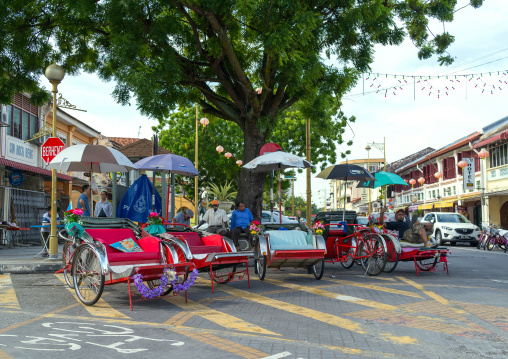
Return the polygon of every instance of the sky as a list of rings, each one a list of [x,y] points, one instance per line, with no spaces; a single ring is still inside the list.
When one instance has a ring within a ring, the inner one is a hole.
[[[368,157],[365,148],[367,143],[382,142],[386,137],[386,155],[388,164],[427,147],[438,149],[454,140],[479,130],[484,126],[508,115],[506,107],[508,85],[498,80],[508,82],[508,76],[502,74],[498,77],[497,70],[508,70],[508,23],[505,18],[508,11],[508,0],[487,0],[479,10],[468,7],[456,12],[454,22],[446,24],[446,30],[455,36],[455,41],[447,51],[455,58],[455,63],[447,68],[439,66],[436,57],[422,61],[417,58],[417,50],[408,39],[401,46],[377,47],[371,75],[366,74],[354,89],[344,97],[342,109],[347,116],[355,116],[357,121],[348,127],[344,136],[345,142],[352,140],[354,144],[350,147],[343,145],[338,148],[339,152],[348,149],[352,152],[348,159],[359,159]],[[140,115],[133,100],[131,106],[120,106],[111,96],[115,83],[101,81],[96,75],[83,73],[77,76],[67,76],[59,86],[59,90],[68,101],[87,112],[72,112],[74,116],[109,137],[131,137],[148,138],[152,136],[151,126],[156,125],[156,121]],[[477,80],[468,81],[458,76],[459,82],[451,82],[451,76],[415,84],[416,90],[414,95],[412,78],[378,76],[377,73],[413,76],[431,76],[449,74],[485,74]],[[329,181],[316,178],[314,173],[312,180],[312,201],[322,207],[325,195],[329,190]],[[306,189],[305,174],[299,174],[295,183],[295,195],[305,197]],[[430,29],[436,34],[444,31],[441,23],[430,23]],[[382,157],[382,152],[372,148],[369,157]],[[490,90],[494,84],[496,88],[492,95],[489,91],[480,92],[484,83]],[[393,90],[393,86],[400,85],[399,80],[410,82],[401,89]],[[380,89],[390,88],[385,98],[384,91],[371,93],[378,85]],[[458,9],[470,1],[458,0]],[[442,90],[438,99],[436,89]]]

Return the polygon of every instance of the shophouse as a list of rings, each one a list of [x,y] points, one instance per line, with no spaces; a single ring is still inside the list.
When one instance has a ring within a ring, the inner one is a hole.
[[[472,149],[472,143],[480,137],[480,132],[475,132],[457,140],[437,150],[428,153],[394,170],[399,175],[408,182],[407,186],[398,185],[394,187],[394,209],[405,208],[409,215],[416,212],[421,216],[428,211],[456,211],[458,206],[463,206],[467,208],[469,219],[476,224],[481,223],[481,188],[480,181],[481,177],[480,160],[479,155]],[[474,165],[474,176],[472,188],[464,189],[463,183],[462,166],[467,158],[471,158]]]

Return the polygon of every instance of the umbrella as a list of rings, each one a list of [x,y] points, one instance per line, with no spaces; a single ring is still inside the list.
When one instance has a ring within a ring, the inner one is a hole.
[[[162,154],[144,158],[133,165],[140,170],[149,170],[163,172],[167,172],[173,174],[177,174],[191,177],[200,176],[197,170],[190,160],[181,156],[173,154]],[[154,205],[155,198],[152,194],[152,208]],[[167,201],[166,211],[166,215],[163,217],[167,217],[168,205]],[[171,188],[171,192],[174,193],[174,188]]]
[[[356,188],[376,188],[381,187],[387,185],[409,185],[398,175],[393,173],[380,171],[374,174],[375,176],[375,182],[371,181],[366,181],[358,184]]]
[[[297,156],[289,153],[278,150],[275,152],[270,152],[258,157],[257,157],[242,167],[258,172],[273,170],[279,170],[279,204],[280,224],[282,215],[281,208],[281,194],[280,171],[281,169],[296,168],[304,168],[315,167],[311,163],[303,158]],[[273,214],[273,191],[271,185],[270,194],[272,206],[271,207],[271,211]],[[271,183],[272,185],[273,172],[271,174]]]
[[[127,157],[117,150],[112,148],[100,145],[89,145],[75,145],[68,147],[59,153],[50,163],[47,168],[59,170],[66,172],[72,171],[79,172],[90,172],[90,187],[93,173],[126,172],[135,168],[131,161]],[[90,206],[91,215],[93,218],[93,210]]]
[[[317,175],[316,177],[326,179],[336,179],[348,181],[348,180],[363,181],[376,181],[375,177],[367,170],[360,166],[346,163],[346,164],[333,165],[328,167]],[[343,222],[345,221],[346,201],[344,201]]]

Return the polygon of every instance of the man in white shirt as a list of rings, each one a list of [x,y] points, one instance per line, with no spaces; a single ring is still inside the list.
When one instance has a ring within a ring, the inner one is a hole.
[[[225,211],[218,208],[219,204],[217,200],[212,200],[212,208],[207,210],[202,220],[197,227],[198,228],[207,221],[209,225],[207,231],[211,233],[217,233],[222,235],[226,235],[228,224],[228,219]]]
[[[96,217],[105,217],[110,218],[112,215],[112,207],[111,203],[107,200],[107,191],[102,191],[101,194],[101,201],[97,203],[96,204],[94,213]]]

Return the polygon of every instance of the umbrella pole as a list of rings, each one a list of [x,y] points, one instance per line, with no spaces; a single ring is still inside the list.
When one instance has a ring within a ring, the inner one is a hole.
[[[278,180],[279,198],[279,224],[282,224],[281,219],[282,214],[281,211],[282,198],[281,197],[281,184],[280,173],[280,169],[279,167],[278,174]]]
[[[90,213],[90,217],[94,217],[93,204],[93,176],[92,163],[91,161],[90,178],[90,194],[89,203]]]
[[[346,175],[345,182],[345,191],[344,202],[343,219],[343,223],[345,220],[346,203],[347,201],[347,177]]]
[[[270,173],[270,208],[271,212],[270,217],[270,223],[272,222],[273,214],[273,182],[274,170],[271,170]]]
[[[167,192],[166,207],[165,215],[166,221],[167,224],[169,222],[168,217],[169,202],[170,198],[171,188],[166,181]]]

